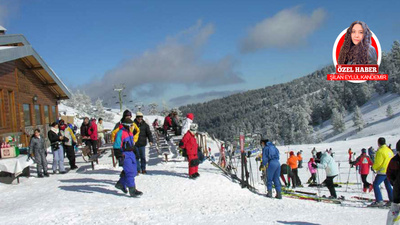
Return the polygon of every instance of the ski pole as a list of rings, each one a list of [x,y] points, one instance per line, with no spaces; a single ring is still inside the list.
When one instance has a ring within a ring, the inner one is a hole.
[[[318,178],[317,182],[318,184],[317,185],[318,195],[319,199],[321,197],[320,182],[319,170],[317,166],[316,170],[317,174],[317,180]]]
[[[347,178],[346,189],[346,193],[348,189],[350,175],[351,165],[349,165],[348,180]]]

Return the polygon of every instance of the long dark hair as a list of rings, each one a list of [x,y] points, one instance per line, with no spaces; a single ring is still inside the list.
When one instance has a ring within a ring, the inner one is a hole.
[[[354,21],[347,30],[346,34],[345,35],[345,40],[343,45],[341,48],[338,60],[338,64],[345,64],[349,62],[352,62],[356,64],[368,64],[368,51],[371,44],[371,38],[372,34],[367,24],[361,21]],[[362,26],[363,30],[363,38],[358,45],[354,45],[351,38],[352,28],[357,24],[358,24]]]

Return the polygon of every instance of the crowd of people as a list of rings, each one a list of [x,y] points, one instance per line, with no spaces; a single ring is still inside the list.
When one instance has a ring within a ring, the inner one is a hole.
[[[114,152],[119,164],[123,169],[115,186],[117,188],[133,197],[144,194],[136,188],[135,177],[140,174],[147,174],[146,146],[154,144],[153,136],[150,130],[150,126],[143,120],[143,113],[137,112],[133,121],[131,111],[125,110],[121,119],[115,126],[111,134]],[[359,156],[355,158],[356,153],[350,148],[348,152],[349,156],[348,160],[351,167],[356,167],[363,184],[363,192],[369,192],[374,191],[375,199],[371,206],[385,206],[379,186],[383,182],[386,189],[389,202],[400,203],[400,179],[398,175],[400,171],[400,155],[394,152],[386,143],[385,137],[377,140],[378,148],[376,152],[372,146],[367,149],[363,147]],[[276,189],[276,198],[282,198],[281,191],[281,179],[286,187],[303,187],[298,172],[303,166],[302,150],[296,152],[290,150],[286,163],[280,165],[280,153],[274,144],[266,139],[260,141],[262,148],[262,164],[266,170],[267,197],[272,197],[272,186]],[[164,118],[164,122],[161,127],[157,118],[151,126],[168,138],[170,129],[176,135],[183,135],[179,147],[183,149],[188,162],[188,174],[190,179],[195,179],[200,176],[198,169],[200,163],[196,135],[198,125],[193,122],[195,116],[191,113],[187,114],[181,126],[179,122],[178,114],[174,111]],[[53,174],[65,174],[67,170],[64,165],[64,157],[68,158],[70,170],[77,169],[75,151],[78,140],[76,132],[77,128],[72,124],[66,123],[63,119],[51,124],[48,133],[53,159],[52,166]],[[322,183],[326,185],[330,193],[330,198],[337,198],[335,187],[333,180],[339,173],[338,165],[335,161],[332,148],[323,152],[319,152],[314,148],[311,152],[312,156],[309,160],[306,167],[310,173],[310,177],[307,182],[310,186],[317,185],[317,178],[318,168],[326,170],[326,178]],[[79,131],[83,143],[90,148],[91,154],[97,154],[98,149],[104,142],[104,129],[102,119],[90,119],[85,117]],[[45,140],[40,130],[36,129],[31,139],[29,153],[34,159],[37,164],[37,173],[40,178],[49,176],[46,158],[47,154]],[[371,171],[376,175],[372,184],[366,180]],[[400,149],[400,141],[396,144],[396,149]],[[284,178],[288,174],[288,181]]]

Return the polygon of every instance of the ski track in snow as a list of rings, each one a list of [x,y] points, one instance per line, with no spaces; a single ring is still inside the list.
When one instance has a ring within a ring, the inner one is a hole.
[[[387,210],[380,209],[354,208],[324,203],[286,198],[280,200],[263,197],[241,188],[240,185],[223,176],[219,170],[206,161],[199,168],[200,177],[196,180],[187,179],[187,162],[183,162],[175,158],[168,163],[160,162],[162,159],[151,153],[149,162],[153,166],[148,166],[149,175],[141,175],[136,178],[137,188],[145,193],[141,198],[132,198],[113,187],[119,178],[120,168],[112,168],[111,159],[108,151],[92,171],[90,165],[77,156],[79,169],[63,175],[50,175],[50,178],[36,178],[35,167],[31,167],[31,178],[21,178],[21,184],[0,184],[0,218],[1,224],[13,225],[18,224],[309,224],[383,224],[386,220]],[[300,177],[304,183],[308,177],[308,172],[305,168],[300,170]],[[344,184],[342,189],[337,189],[340,196],[344,190]],[[264,186],[259,185],[259,190],[264,193]],[[316,192],[314,188],[302,188],[306,190]],[[349,191],[358,191],[351,186]],[[253,160],[253,169],[257,166]],[[355,174],[351,179],[355,183]],[[252,175],[256,176],[255,169]],[[47,160],[52,160],[50,155]],[[386,198],[385,191],[382,191]]]

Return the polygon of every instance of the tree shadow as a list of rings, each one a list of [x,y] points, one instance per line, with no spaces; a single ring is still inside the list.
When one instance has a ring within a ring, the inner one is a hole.
[[[84,178],[80,179],[65,179],[59,180],[60,182],[65,183],[95,183],[106,184],[115,185],[116,181],[112,180],[98,180],[91,178]]]
[[[61,186],[59,187],[61,190],[89,194],[97,192],[99,193],[113,195],[120,196],[124,196],[129,197],[128,195],[121,193],[120,193],[116,190],[111,190],[101,187],[107,185],[74,185],[72,186]]]
[[[319,224],[306,222],[296,221],[277,221],[277,222],[282,224],[297,225],[321,225]]]

